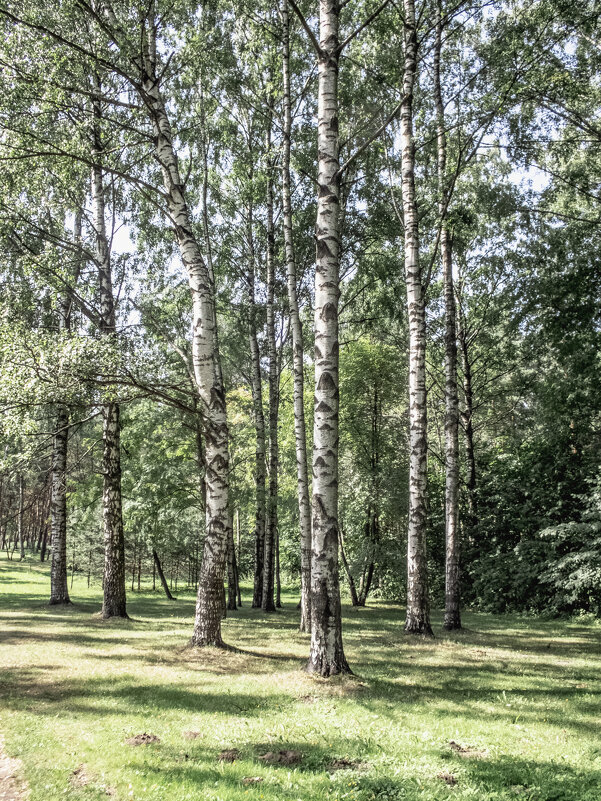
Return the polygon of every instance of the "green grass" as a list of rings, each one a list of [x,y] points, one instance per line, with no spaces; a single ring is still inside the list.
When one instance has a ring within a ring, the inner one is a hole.
[[[599,801],[601,794],[601,629],[598,624],[465,614],[465,632],[445,636],[436,613],[436,639],[431,642],[404,636],[402,608],[379,602],[361,610],[343,609],[346,654],[356,676],[326,681],[313,679],[301,671],[308,652],[307,636],[297,633],[296,597],[285,595],[284,610],[271,617],[250,608],[248,591],[244,606],[224,623],[225,639],[240,651],[187,650],[195,601],[190,593],[171,603],[150,592],[130,596],[130,622],[103,622],[97,617],[101,593],[76,578],[72,594],[75,605],[67,610],[47,607],[48,570],[35,563],[0,562],[0,725],[9,755],[21,758],[33,801],[107,799],[162,801],[256,799],[268,801],[447,799],[554,801]],[[281,748],[299,750],[304,756],[299,765],[266,765],[256,757]],[[159,744],[131,747],[124,740],[143,731],[160,737]],[[333,759],[361,762],[361,770],[329,771]],[[479,756],[467,758],[452,750],[450,740],[479,750]],[[241,752],[234,763],[218,762],[219,751],[232,748]],[[263,782],[245,786],[244,777],[262,777]],[[184,739],[184,731],[200,732],[195,740]],[[446,773],[457,779],[453,786],[439,776]],[[84,765],[79,781],[72,773]]]

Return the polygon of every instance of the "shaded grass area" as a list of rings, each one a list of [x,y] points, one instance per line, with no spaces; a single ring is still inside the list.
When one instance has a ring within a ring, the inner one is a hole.
[[[297,632],[296,596],[284,594],[284,609],[273,616],[250,608],[250,591],[244,597],[245,606],[224,621],[224,637],[237,651],[191,650],[186,647],[192,629],[194,597],[182,592],[174,603],[152,593],[134,594],[129,600],[130,621],[106,622],[99,619],[100,590],[74,580],[72,608],[47,607],[48,571],[39,565],[0,561],[0,725],[9,755],[22,759],[33,801],[120,799],[231,801],[236,798],[275,801],[460,799],[554,801],[599,801],[601,797],[601,628],[598,624],[465,614],[466,631],[450,635],[440,631],[441,615],[434,615],[436,640],[428,641],[403,635],[403,609],[380,601],[365,609],[344,608],[344,628],[347,656],[356,676],[322,681],[303,673],[309,639]],[[301,752],[299,764],[267,764],[258,757],[281,749]],[[125,740],[145,732],[160,738],[159,742],[132,748]],[[218,761],[221,750],[238,749],[235,762]]]

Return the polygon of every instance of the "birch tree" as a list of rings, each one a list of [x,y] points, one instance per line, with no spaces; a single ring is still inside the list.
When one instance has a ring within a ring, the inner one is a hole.
[[[419,220],[415,184],[415,150],[413,128],[413,103],[418,57],[418,38],[414,0],[404,0],[404,50],[400,136],[402,171],[402,194],[404,237],[404,260],[409,328],[409,417],[410,439],[409,506],[407,556],[407,607],[405,629],[408,633],[431,635],[426,552],[427,508],[427,416],[426,393],[426,338],[425,295],[420,266],[419,241]]]
[[[291,194],[291,181],[290,158],[292,129],[290,55],[290,25],[288,0],[282,0],[281,9],[282,49],[282,98],[283,102],[282,145],[282,202],[288,302],[292,335],[293,368],[294,386],[293,390],[295,442],[296,446],[297,490],[299,515],[301,570],[301,610],[300,631],[311,632],[310,588],[311,584],[311,513],[307,459],[306,427],[304,405],[304,349],[302,324],[299,311],[297,266],[294,245]]]
[[[456,315],[452,252],[452,235],[446,219],[449,199],[446,185],[447,149],[444,105],[441,81],[441,58],[444,23],[442,4],[439,0],[435,39],[434,66],[434,81],[437,139],[437,164],[440,226],[440,245],[445,303],[445,540],[446,544],[445,561],[445,607],[444,628],[450,630],[461,629],[460,606],[459,543],[459,410],[457,379],[457,346]]]

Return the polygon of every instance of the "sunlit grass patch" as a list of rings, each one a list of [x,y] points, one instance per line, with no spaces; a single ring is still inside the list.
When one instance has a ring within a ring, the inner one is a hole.
[[[399,799],[530,799],[538,801],[598,801],[601,797],[601,630],[596,624],[465,614],[465,632],[445,636],[435,615],[437,637],[433,642],[403,635],[403,609],[380,602],[360,611],[345,608],[345,644],[354,676],[324,681],[303,673],[309,639],[297,631],[296,597],[285,593],[283,610],[272,616],[251,609],[247,592],[244,607],[224,620],[224,636],[234,651],[193,650],[188,647],[194,612],[194,593],[180,593],[177,602],[167,602],[157,593],[132,594],[129,622],[102,621],[95,615],[100,605],[99,589],[75,578],[72,609],[47,608],[48,575],[45,566],[0,562],[0,724],[9,754],[21,758],[34,801],[113,798],[179,801],[253,799],[292,801]],[[301,755],[293,760],[277,757],[288,752]],[[231,760],[219,759],[223,752],[236,753]]]

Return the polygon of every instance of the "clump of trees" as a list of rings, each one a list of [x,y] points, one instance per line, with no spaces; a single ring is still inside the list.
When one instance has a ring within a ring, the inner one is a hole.
[[[444,628],[459,629],[462,604],[500,610],[599,611],[598,483],[601,398],[598,379],[601,272],[598,241],[600,12],[591,1],[570,8],[560,0],[515,3],[432,0],[355,4],[259,1],[244,10],[229,2],[63,0],[43,7],[29,0],[1,3],[0,150],[4,179],[0,208],[1,266],[0,402],[3,410],[0,485],[0,544],[8,559],[51,558],[50,604],[68,603],[75,571],[103,584],[103,617],[127,617],[127,594],[149,584],[171,597],[183,586],[198,590],[192,646],[222,646],[221,617],[240,603],[240,579],[253,579],[252,605],[275,613],[284,581],[299,585],[299,628],[311,636],[308,670],[323,676],[350,671],[343,649],[340,578],[358,607],[373,595],[406,602],[406,632],[431,636],[430,603],[444,606]]]

